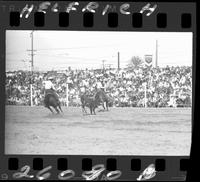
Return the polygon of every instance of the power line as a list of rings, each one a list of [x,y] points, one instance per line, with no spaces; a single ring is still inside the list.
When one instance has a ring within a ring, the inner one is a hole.
[[[103,47],[101,48],[108,47],[112,47],[115,45],[99,45],[97,46],[89,46],[75,47],[70,47],[66,48],[68,47],[64,48],[55,48],[41,49],[36,50],[39,51],[48,51],[57,50],[61,50],[76,49],[83,49],[92,48],[96,48]]]
[[[20,51],[8,52],[6,52],[6,55],[21,54],[26,52],[24,51],[26,50],[22,50]]]

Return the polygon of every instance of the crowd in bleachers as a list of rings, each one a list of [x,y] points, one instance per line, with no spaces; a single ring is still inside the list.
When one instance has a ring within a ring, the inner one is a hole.
[[[113,100],[112,105],[114,107],[144,107],[146,102],[146,107],[174,107],[178,106],[189,107],[191,106],[192,90],[192,67],[184,66],[168,67],[167,67],[127,69],[123,69],[117,70],[118,69],[80,70],[67,70],[63,72],[54,71],[44,72],[36,72],[32,73],[27,71],[15,71],[6,73],[6,104],[30,105],[30,83],[32,83],[33,93],[33,101],[34,105],[43,105],[44,89],[43,81],[50,76],[54,78],[53,82],[62,104],[65,105],[67,98],[66,93],[67,83],[68,85],[68,96],[69,106],[80,106],[80,97],[79,99],[80,92],[86,92],[89,94],[94,94],[96,88],[104,89],[107,94]]]

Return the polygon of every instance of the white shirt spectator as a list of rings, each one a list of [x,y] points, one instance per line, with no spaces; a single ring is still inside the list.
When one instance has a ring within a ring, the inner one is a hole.
[[[48,81],[44,81],[44,85],[45,89],[51,89],[51,88],[55,90],[53,83],[49,80]]]
[[[82,80],[83,86],[89,87],[87,86],[89,86],[89,82],[86,80]]]
[[[181,84],[184,84],[186,80],[187,79],[183,76],[180,81]]]
[[[168,102],[168,106],[171,106],[176,107],[177,106],[176,101],[177,100],[173,97],[170,97],[170,100]]]
[[[68,77],[67,79],[67,83],[69,83],[73,84],[73,80],[72,82],[71,78]]]
[[[80,88],[81,92],[85,93],[83,92],[87,91],[85,89],[85,87],[82,87]]]
[[[97,82],[97,87],[98,89],[102,88],[102,86],[101,82]]]

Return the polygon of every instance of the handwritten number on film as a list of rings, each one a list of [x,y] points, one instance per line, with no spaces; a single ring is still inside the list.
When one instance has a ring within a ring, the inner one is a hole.
[[[30,166],[26,165],[25,166],[21,168],[21,172],[17,172],[13,174],[13,178],[17,179],[20,178],[26,177],[27,178],[32,178],[35,176],[33,175],[28,175],[28,174],[30,170]]]
[[[100,175],[105,169],[104,165],[103,164],[99,164],[99,165],[94,166],[91,171],[87,171],[83,172],[82,177],[83,177],[87,180],[91,180],[98,179],[96,180],[100,179],[98,178]],[[107,174],[106,177],[104,174],[101,179],[104,180],[114,180],[120,177],[121,175],[121,171],[117,170],[116,171],[112,171]]]
[[[94,166],[91,171],[85,171],[82,173],[82,177],[87,180],[92,180],[99,179],[99,177],[105,169],[104,165],[103,164],[99,164],[99,165]],[[17,179],[22,178],[34,178],[34,175],[30,175],[28,174],[30,170],[30,166],[26,165],[27,166],[22,167],[20,171],[13,174],[13,178]],[[51,173],[50,172],[46,172],[52,169],[52,166],[49,166],[40,171],[36,174],[36,178],[39,180],[44,180],[50,177]],[[102,180],[114,180],[120,177],[122,173],[121,171],[117,170],[116,171],[112,171],[110,172],[106,175],[102,175],[101,181]],[[58,179],[63,180],[68,180],[74,177],[75,177],[75,172],[72,170],[67,170],[58,174]]]
[[[67,180],[75,176],[75,172],[72,170],[67,170],[62,172],[58,175],[58,178],[61,180]]]

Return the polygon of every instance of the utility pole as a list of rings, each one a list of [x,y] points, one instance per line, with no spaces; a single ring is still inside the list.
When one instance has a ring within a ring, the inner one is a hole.
[[[105,61],[107,60],[102,60],[103,71],[104,73],[105,67]]]
[[[34,57],[33,48],[33,30],[31,33],[31,71],[33,75],[33,61]]]
[[[158,67],[158,40],[156,40],[156,56],[155,60],[156,58],[155,63],[155,67]]]
[[[144,88],[144,106],[146,109],[147,105],[147,83],[145,81]]]
[[[118,61],[118,70],[120,70],[120,52],[118,52],[118,57],[117,55]]]
[[[34,31],[31,31],[30,35],[31,37],[31,50],[26,50],[32,52],[28,55],[31,55],[31,62],[30,60],[31,64],[31,78],[30,91],[31,97],[30,95],[31,99],[31,106],[33,106],[33,89],[32,84],[33,78],[34,64],[33,65],[34,61],[34,54],[35,56],[34,51],[37,51],[33,49],[33,45],[34,41],[33,43],[34,38],[33,35]]]

